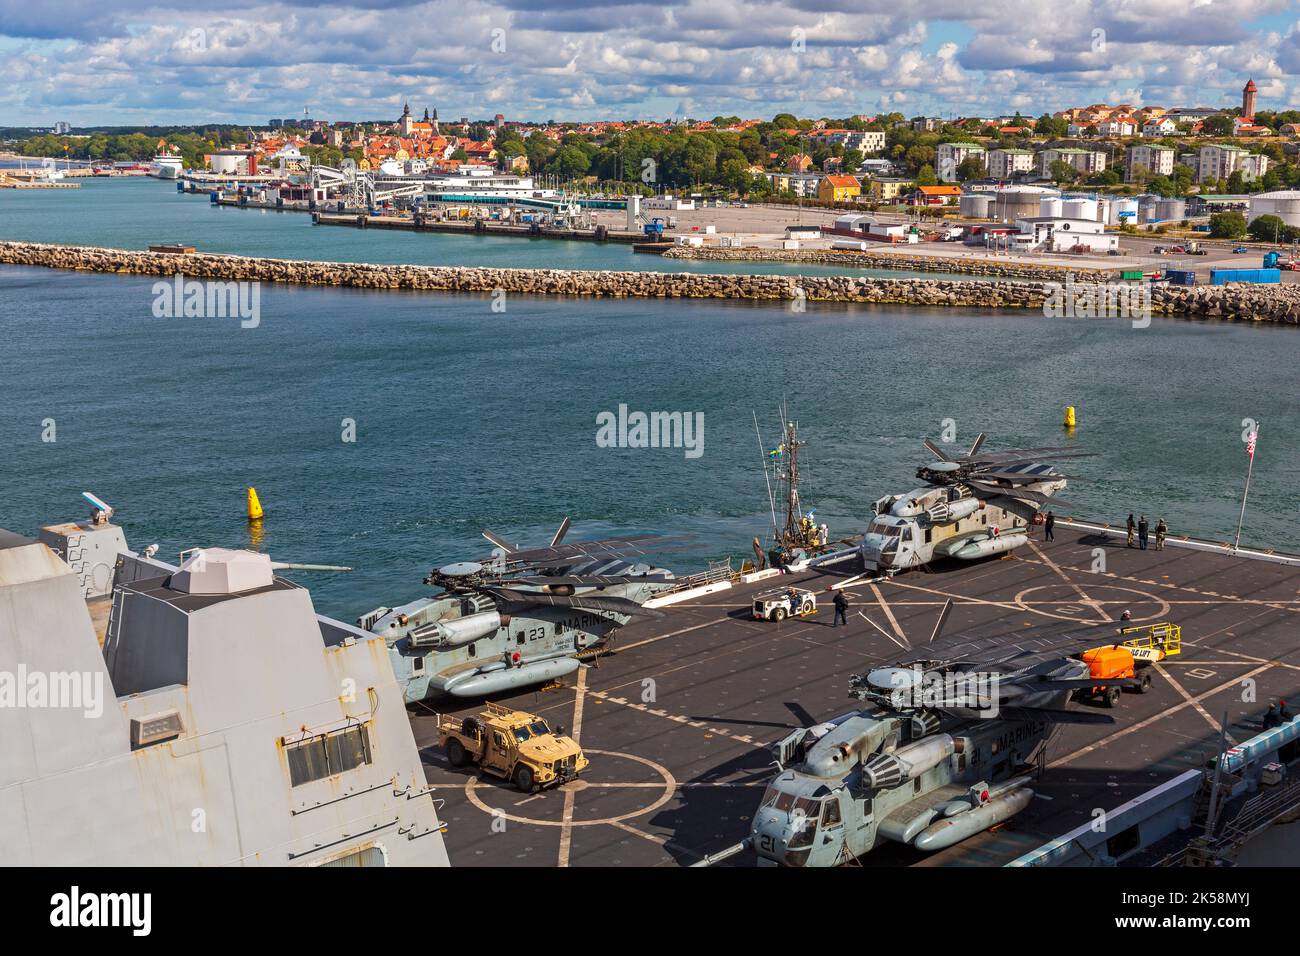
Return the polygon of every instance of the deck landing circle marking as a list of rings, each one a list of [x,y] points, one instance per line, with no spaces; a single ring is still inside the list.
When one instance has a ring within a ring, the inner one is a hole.
[[[633,754],[584,748],[586,753],[627,759],[646,765],[662,777],[664,790],[655,801],[646,807],[615,816],[588,820],[555,821],[538,819],[510,813],[487,805],[476,793],[478,777],[473,775],[467,778],[465,789],[469,801],[485,813],[502,817],[513,822],[551,827],[610,825],[638,817],[659,809],[675,795],[678,783],[667,768],[646,758]]]
[[[1054,618],[1085,623],[1098,623],[1093,617],[1064,614],[1046,608],[1042,605],[1072,606],[1077,607],[1085,603],[1077,599],[1077,595],[1072,586],[1063,584],[1034,586],[1021,591],[1013,597],[1013,603],[1028,612]],[[1087,595],[1099,604],[1120,605],[1126,601],[1108,599],[1110,595],[1117,592],[1135,596],[1137,600],[1126,602],[1132,604],[1154,604],[1159,608],[1152,614],[1134,616],[1129,623],[1166,618],[1171,610],[1169,603],[1157,595],[1147,591],[1113,585],[1102,585],[1090,588]],[[1036,602],[1027,597],[1037,591],[1069,591],[1076,596],[1076,600],[1064,604],[1048,600]]]

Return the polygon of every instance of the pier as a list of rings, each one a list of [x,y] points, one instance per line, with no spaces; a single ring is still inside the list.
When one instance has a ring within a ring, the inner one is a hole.
[[[0,172],[0,188],[15,189],[75,189],[80,188],[80,183],[69,183],[47,180],[38,178],[17,176]]]
[[[355,215],[315,212],[312,221],[319,225],[402,230],[418,232],[447,232],[467,234],[488,234],[524,237],[622,243],[644,243],[645,233],[610,229],[602,226],[586,229],[545,225],[538,223],[507,223],[487,219],[447,220],[427,216]]]

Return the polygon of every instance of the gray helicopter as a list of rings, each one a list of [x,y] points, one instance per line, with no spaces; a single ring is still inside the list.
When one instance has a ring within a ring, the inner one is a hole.
[[[497,547],[490,559],[454,563],[432,570],[423,583],[441,588],[440,593],[397,607],[378,607],[356,620],[359,628],[384,636],[398,681],[404,682],[407,703],[441,695],[457,698],[474,698],[552,681],[578,671],[582,658],[607,645],[614,632],[636,615],[663,616],[642,603],[675,585],[673,572],[633,559],[676,546],[679,539],[652,535],[563,544],[570,522],[566,517],[548,547],[522,551],[488,530],[482,533]]]
[[[752,848],[760,864],[817,867],[853,863],[886,840],[926,852],[941,850],[1015,816],[1032,802],[1033,760],[1060,723],[1113,723],[1105,715],[1065,709],[1072,693],[1085,686],[1131,686],[1134,681],[1090,679],[1088,665],[1068,656],[1097,642],[1095,636],[1019,636],[1014,640],[957,638],[935,641],[952,605],[946,604],[930,643],[850,681],[850,695],[866,702],[866,707],[791,733],[771,748],[779,771],[765,791],[746,840],[697,864],[708,865]]]
[[[1053,496],[1067,485],[1068,476],[1058,473],[1049,462],[1060,459],[1090,457],[1089,453],[1066,447],[1044,447],[980,453],[987,436],[982,432],[964,456],[952,457],[929,439],[922,442],[937,460],[921,466],[915,474],[928,485],[906,493],[886,496],[874,501],[873,515],[859,548],[827,554],[813,564],[830,564],[858,555],[865,571],[887,574],[925,565],[937,559],[976,560],[1009,551],[1028,542],[1028,526],[1045,503],[1070,504]]]

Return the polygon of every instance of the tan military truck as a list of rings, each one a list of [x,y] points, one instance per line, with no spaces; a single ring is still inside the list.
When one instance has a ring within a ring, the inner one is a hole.
[[[590,763],[575,741],[563,734],[563,727],[553,732],[541,717],[488,702],[481,713],[463,718],[440,716],[438,722],[439,742],[453,768],[476,764],[484,771],[512,781],[519,790],[528,793],[576,778]]]

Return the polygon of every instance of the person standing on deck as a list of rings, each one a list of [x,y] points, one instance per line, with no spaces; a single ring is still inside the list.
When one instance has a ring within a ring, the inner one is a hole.
[[[1282,722],[1278,706],[1276,702],[1272,702],[1265,714],[1262,722],[1263,730],[1269,730],[1279,726]]]
[[[834,612],[833,627],[839,625],[841,621],[847,626],[847,612],[848,602],[842,590],[838,590],[833,600]]]
[[[1164,550],[1164,543],[1168,533],[1168,527],[1163,517],[1158,519],[1156,530],[1156,539],[1155,550]]]
[[[1146,517],[1143,513],[1140,517],[1137,528],[1140,547],[1143,551],[1147,549],[1149,537],[1149,525]]]
[[[1046,512],[1044,524],[1045,538],[1046,541],[1054,540],[1054,528],[1055,518],[1053,512],[1049,510]]]
[[[1136,529],[1136,525],[1134,517],[1131,512],[1127,520],[1127,535],[1126,546],[1130,548],[1134,547],[1134,541]]]

